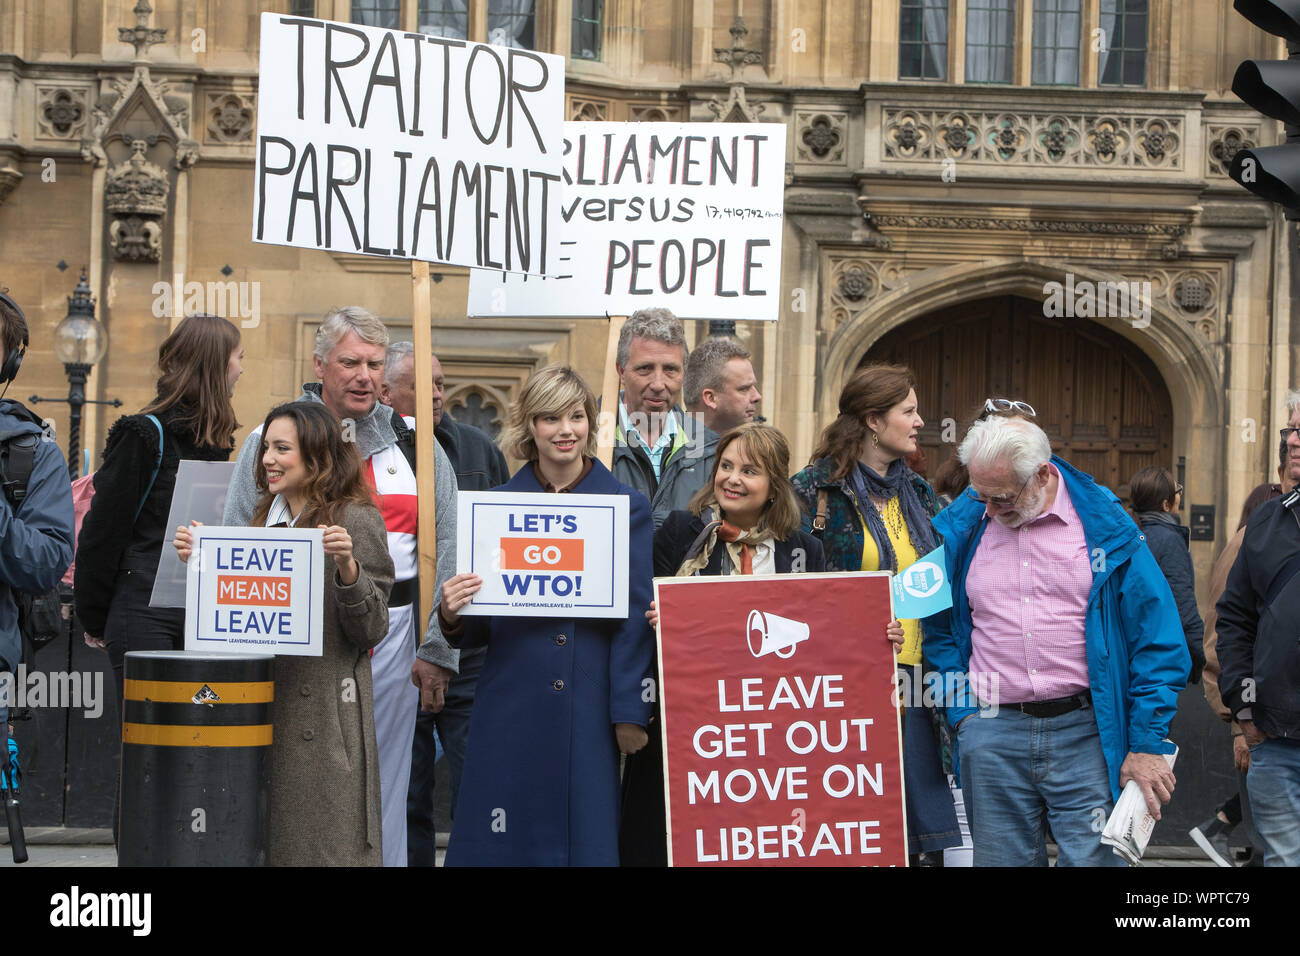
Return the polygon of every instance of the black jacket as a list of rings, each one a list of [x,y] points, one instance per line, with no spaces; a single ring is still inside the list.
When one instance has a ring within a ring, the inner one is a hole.
[[[505,484],[511,477],[503,454],[487,433],[471,425],[456,422],[445,412],[435,429],[435,437],[446,453],[456,474],[460,491],[484,491]]]
[[[94,636],[103,635],[119,569],[155,572],[164,542],[170,540],[167,520],[180,460],[228,461],[232,449],[198,445],[191,430],[176,423],[176,409],[156,415],[164,429],[163,456],[157,475],[137,519],[135,515],[148,486],[158,453],[158,430],[144,414],[123,416],[110,428],[101,466],[94,474],[95,495],[78,534],[74,583],[76,612],[86,632]]]
[[[686,557],[688,551],[705,526],[705,520],[689,511],[680,510],[669,513],[654,538],[654,573],[656,577],[674,577]],[[776,573],[790,573],[796,559],[802,557],[805,565],[799,570],[807,572],[822,572],[826,569],[822,544],[810,534],[797,530],[787,539],[774,542],[774,559]],[[705,576],[724,575],[725,547],[720,545],[715,547],[706,566],[700,573]]]
[[[667,865],[665,793],[662,759],[662,736],[657,723],[650,727],[648,745],[627,758],[623,778],[623,809],[619,840],[620,861],[623,866],[663,867]],[[686,510],[675,510],[668,513],[654,537],[654,572],[656,577],[675,576],[689,549],[706,525],[703,519]],[[803,572],[824,572],[825,560],[821,542],[808,533],[796,530],[790,537],[773,545],[776,573],[790,573],[797,560],[803,558]],[[705,577],[723,574],[726,548],[719,544],[713,549],[708,565],[699,573]],[[657,664],[653,678],[658,680]]]
[[[1218,654],[1221,667],[1219,683],[1222,698],[1235,717],[1248,706],[1259,730],[1278,736],[1300,739],[1300,512],[1300,493],[1294,492],[1284,498],[1270,500],[1259,507],[1250,518],[1239,554],[1229,573],[1225,590],[1217,605]]]
[[[1165,577],[1176,600],[1184,633],[1192,660],[1192,669],[1188,680],[1197,684],[1205,664],[1203,641],[1204,631],[1195,596],[1193,567],[1189,551],[1189,529],[1181,525],[1173,515],[1165,512],[1144,512],[1138,515],[1138,523],[1148,546]]]

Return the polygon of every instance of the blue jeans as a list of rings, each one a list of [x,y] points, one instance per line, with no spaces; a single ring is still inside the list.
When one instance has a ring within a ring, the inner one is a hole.
[[[1283,738],[1266,739],[1250,749],[1251,759],[1247,779],[1248,792],[1255,828],[1265,848],[1264,866],[1300,866],[1300,742]]]
[[[445,756],[449,777],[452,817],[455,813],[456,799],[463,767],[471,711],[478,680],[487,649],[474,649],[461,654],[459,673],[453,677],[446,692],[444,708],[437,715],[421,712],[417,717],[412,754],[412,765],[407,804],[408,866],[435,866],[436,850],[433,796],[435,783],[435,728]]]
[[[1108,773],[1093,709],[1089,706],[1056,717],[1039,719],[1005,707],[994,714],[985,711],[962,721],[958,729],[963,789],[972,838],[974,866],[1047,866],[1046,829],[1048,823],[1059,849],[1058,866],[1123,866],[1124,861],[1099,839],[1113,806]]]

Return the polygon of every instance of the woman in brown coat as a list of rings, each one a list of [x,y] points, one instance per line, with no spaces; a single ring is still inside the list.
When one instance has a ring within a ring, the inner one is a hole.
[[[381,866],[380,793],[369,652],[388,631],[387,600],[395,577],[382,518],[375,506],[355,446],[342,440],[340,423],[323,405],[292,403],[273,408],[263,426],[263,452],[254,476],[261,495],[252,526],[322,528],[326,560],[323,617],[323,653],[321,657],[281,656],[276,660],[269,812],[269,864],[275,865]],[[190,533],[179,527],[174,543],[183,560],[189,557]]]

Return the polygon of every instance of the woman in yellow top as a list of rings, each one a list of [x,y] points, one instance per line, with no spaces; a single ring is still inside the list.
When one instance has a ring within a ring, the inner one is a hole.
[[[874,365],[858,370],[840,393],[838,417],[824,431],[809,465],[791,479],[804,507],[804,528],[822,539],[827,571],[887,570],[897,574],[939,545],[929,519],[940,509],[931,487],[907,467],[903,459],[917,449],[917,436],[924,423],[920,417],[912,372],[901,365]],[[918,706],[923,691],[921,628],[917,620],[903,620],[904,639],[897,657],[904,694],[904,769],[910,853],[930,855],[961,842],[935,730],[933,709]]]

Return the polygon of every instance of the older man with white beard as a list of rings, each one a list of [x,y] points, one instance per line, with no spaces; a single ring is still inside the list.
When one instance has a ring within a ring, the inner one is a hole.
[[[956,738],[955,756],[970,820],[976,866],[1046,866],[1046,823],[1059,847],[1058,865],[1123,865],[1099,837],[1124,784],[1135,779],[1157,820],[1176,782],[1163,755],[1175,749],[1165,740],[1190,663],[1173,596],[1144,539],[1113,493],[1051,453],[1047,435],[1029,420],[996,416],[974,423],[957,452],[970,472],[971,486],[933,521],[943,537],[954,602],[952,609],[924,620],[923,652],[931,667],[945,675],[944,687],[997,688],[996,700],[954,699],[943,702]]]

